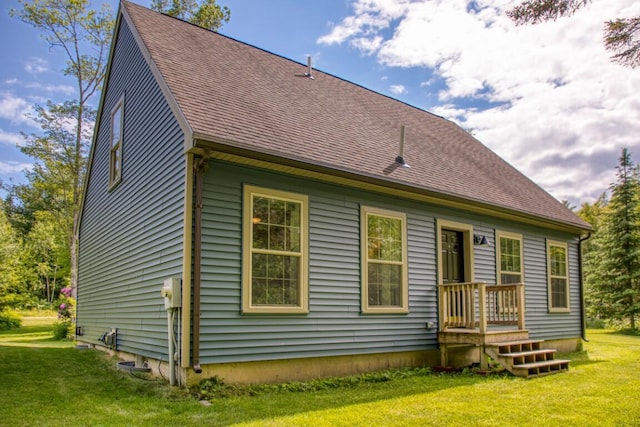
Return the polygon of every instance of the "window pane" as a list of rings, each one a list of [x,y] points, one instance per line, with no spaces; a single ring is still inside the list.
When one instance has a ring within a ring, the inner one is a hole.
[[[255,305],[299,305],[300,257],[260,254],[254,254],[252,258],[253,262],[252,269],[252,303]]]
[[[501,263],[500,267],[503,272],[521,272],[521,255],[520,240],[502,237],[500,239],[500,255]]]
[[[376,263],[369,263],[368,268],[368,302],[369,306],[392,306],[396,307],[401,306],[402,296],[402,265],[395,265]]]
[[[268,224],[264,223],[253,223],[253,248],[258,249],[268,249],[269,241],[269,228]]]
[[[552,246],[550,247],[551,255],[551,275],[556,276],[566,276],[567,267],[566,266],[566,251],[564,247]]]
[[[268,249],[272,250],[283,251],[285,250],[285,231],[283,226],[277,225],[269,225],[269,244]]]
[[[273,225],[285,225],[285,202],[281,200],[275,199],[269,199],[269,223]]]
[[[551,280],[552,302],[552,306],[555,308],[568,308],[568,298],[566,286],[566,279],[558,278],[554,278]]]
[[[114,112],[112,118],[112,136],[111,147],[115,147],[118,143],[120,139],[121,135],[121,105]]]
[[[382,217],[374,215],[368,215],[367,220],[368,240],[367,238],[369,260],[370,259],[402,262],[402,220],[394,218]]]

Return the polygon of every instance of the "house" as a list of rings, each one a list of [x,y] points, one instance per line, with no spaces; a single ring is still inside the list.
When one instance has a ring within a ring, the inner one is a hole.
[[[80,342],[113,352],[141,369],[147,367],[171,378],[172,383],[187,384],[216,375],[226,381],[238,383],[272,382],[354,373],[392,367],[486,362],[486,354],[525,376],[567,369],[567,362],[553,359],[553,350],[576,350],[584,333],[580,249],[590,226],[454,123],[316,69],[125,1],[121,2],[89,162],[79,229],[77,333]],[[525,354],[518,362],[512,354]]]

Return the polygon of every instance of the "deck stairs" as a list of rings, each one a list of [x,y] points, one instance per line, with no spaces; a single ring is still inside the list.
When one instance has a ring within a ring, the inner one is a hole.
[[[555,359],[556,350],[543,348],[542,347],[543,340],[535,340],[527,339],[525,340],[494,342],[485,344],[484,349],[485,354],[489,356],[498,363],[514,375],[519,377],[530,378],[568,371],[570,361],[562,359]]]

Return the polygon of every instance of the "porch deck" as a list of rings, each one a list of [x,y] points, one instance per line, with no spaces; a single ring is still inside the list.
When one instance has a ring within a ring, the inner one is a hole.
[[[448,366],[448,352],[450,347],[465,346],[480,346],[480,364],[483,369],[487,368],[487,355],[495,360],[515,375],[528,377],[568,370],[568,361],[554,359],[555,349],[541,351],[543,340],[530,340],[528,331],[525,327],[525,311],[524,284],[499,285],[489,285],[483,282],[444,284],[439,285],[439,323],[438,340],[440,347],[442,366]],[[515,357],[513,352],[503,352],[505,348],[521,348]],[[528,361],[530,365],[533,359],[535,366],[531,369],[522,361]]]

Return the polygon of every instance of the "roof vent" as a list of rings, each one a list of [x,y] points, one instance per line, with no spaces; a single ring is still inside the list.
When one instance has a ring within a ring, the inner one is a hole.
[[[395,158],[395,162],[399,165],[406,168],[410,168],[410,167],[404,158],[404,154],[405,134],[405,126],[403,125],[402,124],[401,129],[399,152],[398,156]]]
[[[312,74],[312,59],[310,55],[308,55],[307,58],[307,67],[308,69],[306,73],[305,72],[305,76],[311,79],[315,79],[314,78]]]

